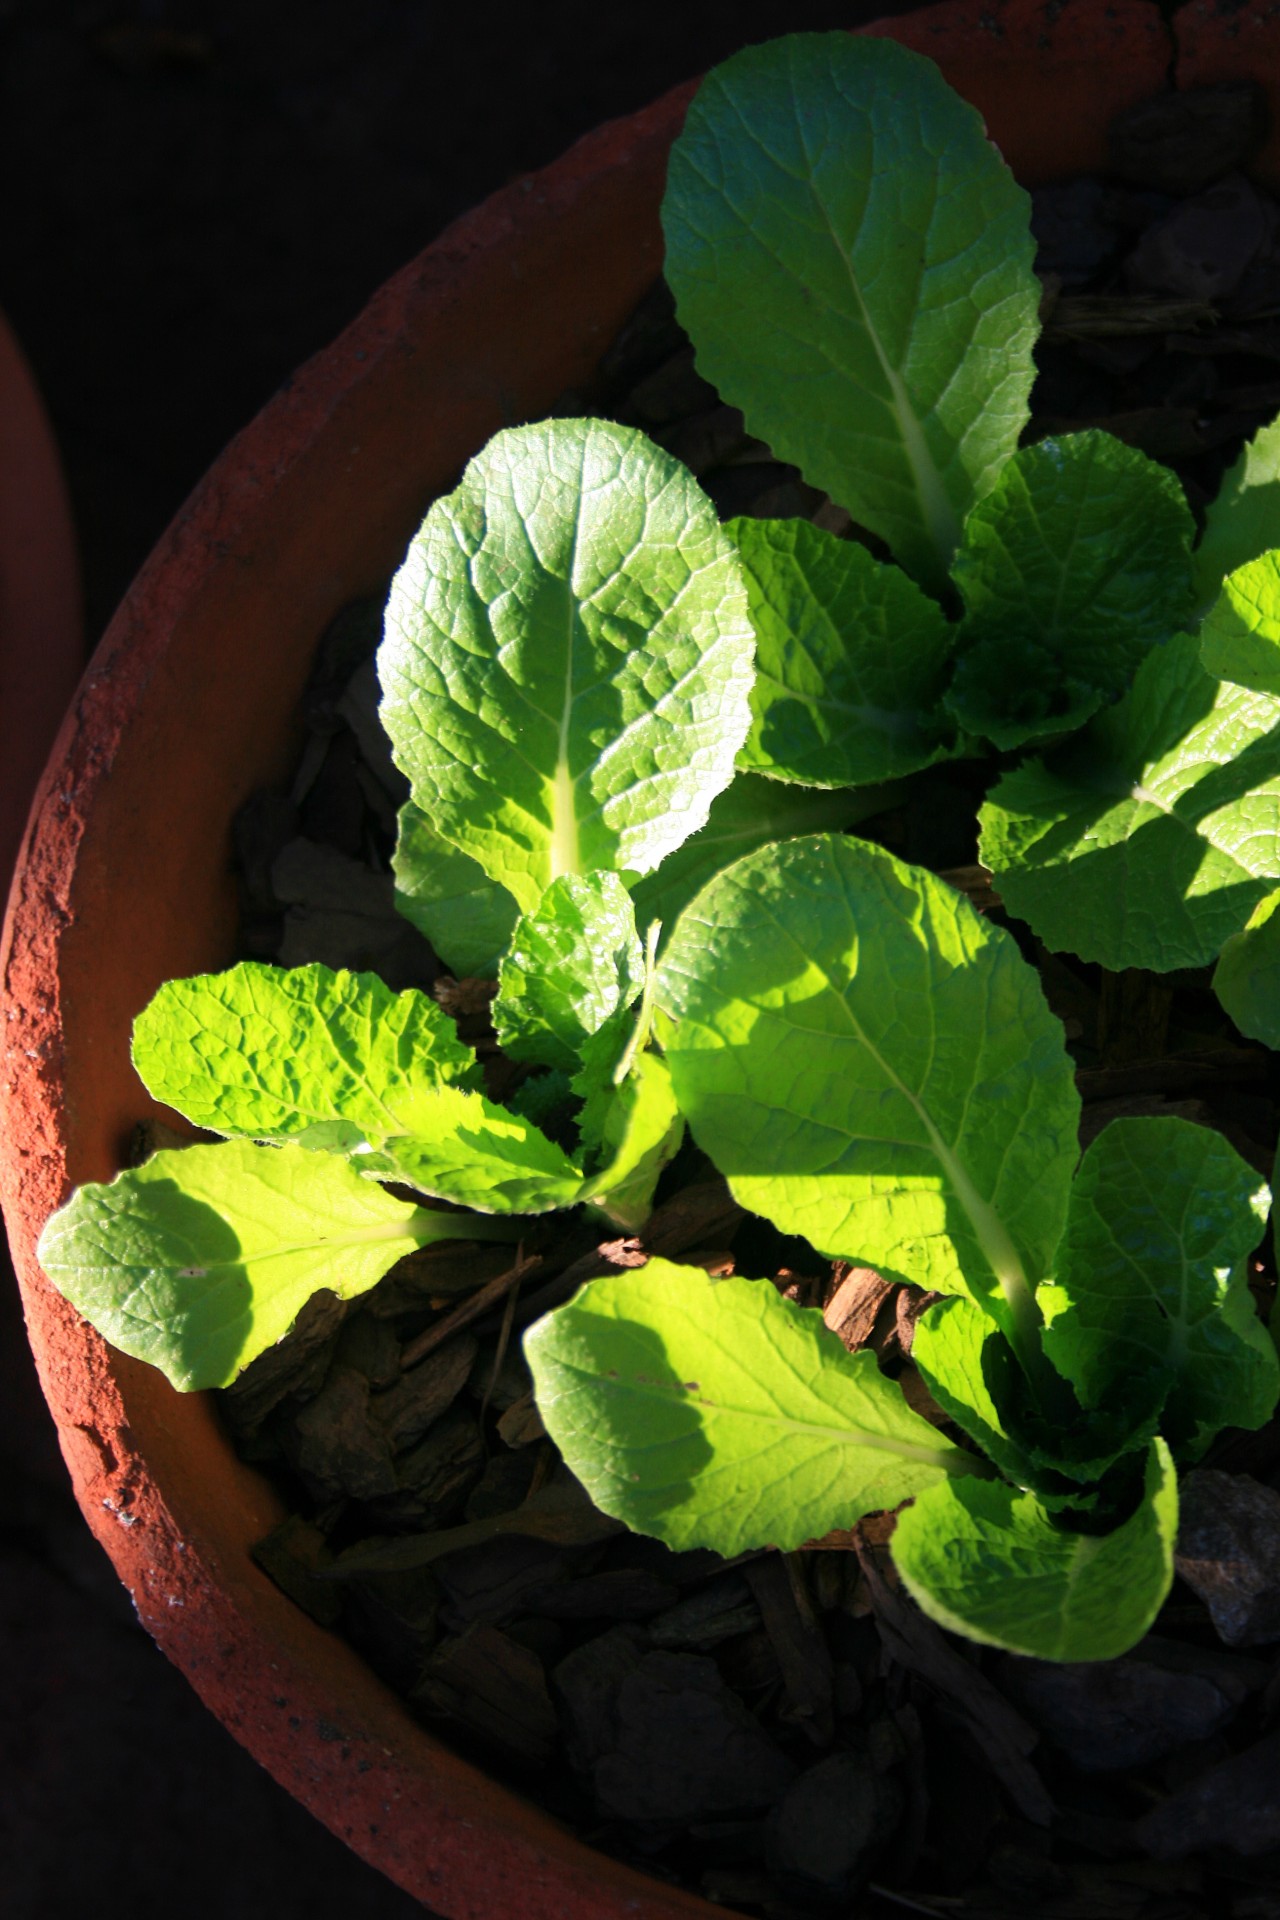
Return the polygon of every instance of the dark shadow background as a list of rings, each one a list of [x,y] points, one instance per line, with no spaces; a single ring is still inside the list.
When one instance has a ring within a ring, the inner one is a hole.
[[[429,243],[448,221],[517,174],[546,163],[601,120],[628,112],[744,44],[788,30],[844,26],[912,8],[901,0],[653,0],[647,5],[560,0],[510,11],[406,0],[0,0],[0,299],[31,359],[62,449],[81,541],[88,639],[96,640],[139,565],[210,462],[297,365],[335,336],[382,280]],[[127,1599],[75,1508],[24,1344],[11,1280],[0,1291],[0,1904],[8,1920],[73,1920],[128,1909],[134,1920],[330,1920],[409,1920],[423,1911],[314,1823],[222,1732],[137,1626]]]

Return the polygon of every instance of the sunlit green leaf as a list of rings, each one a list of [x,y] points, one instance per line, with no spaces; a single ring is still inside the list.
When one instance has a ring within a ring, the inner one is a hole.
[[[961,656],[947,704],[963,726],[1006,749],[1078,727],[1102,705],[1122,694],[1149,650],[1183,629],[1191,614],[1190,546],[1195,526],[1180,485],[1169,471],[1106,433],[1091,431],[1038,442],[1013,455],[989,494],[970,511],[953,573],[967,607],[958,642]]]
[[[440,836],[471,857],[528,912],[559,875],[605,869],[647,872],[705,821],[711,799],[731,779],[734,758],[746,735],[753,643],[739,561],[708,500],[686,469],[635,430],[599,420],[555,420],[499,433],[469,465],[457,490],[432,508],[392,585],[379,664],[383,720],[417,805]]]
[[[1125,700],[1093,720],[1081,735],[1043,760],[1030,761],[1003,778],[983,808],[980,852],[1009,911],[1026,921],[1051,950],[1072,952],[1114,970],[1138,966],[1161,970],[1200,966],[1213,959],[1280,876],[1280,700],[1214,679],[1200,664],[1197,640],[1181,635],[1147,658]]]
[[[1173,1116],[1115,1119],[1089,1146],[1075,1180],[1065,1235],[1051,1280],[1038,1293],[1047,1321],[1044,1348],[1057,1368],[1074,1383],[1086,1404],[1124,1406],[1135,1420],[1159,1412],[1161,1431],[1178,1454],[1195,1459],[1223,1426],[1258,1427],[1270,1417],[1280,1393],[1280,1366],[1248,1292],[1245,1262],[1262,1236],[1270,1198],[1266,1185],[1221,1135]]]
[[[892,1541],[892,1556],[906,1587],[929,1617],[966,1637],[1034,1657],[1069,1662],[1109,1659],[1123,1654],[1149,1630],[1171,1587],[1178,1512],[1176,1477],[1167,1447],[1156,1439],[1149,1453],[1144,1498],[1134,1514],[1114,1531],[1100,1535],[1072,1531],[1049,1516],[1031,1493],[1018,1493],[1004,1484],[970,1478],[929,1487],[899,1518]]]
[[[638,997],[644,981],[644,958],[630,895],[616,873],[566,875],[551,884],[535,911],[520,918],[501,966],[492,1016],[499,1041],[513,1059],[575,1072],[585,1041]]]
[[[956,633],[940,608],[900,568],[877,561],[862,544],[839,539],[803,520],[746,519],[727,525],[743,557],[751,616],[757,633],[756,678],[751,698],[753,724],[738,763],[781,779],[828,787],[854,787],[911,773],[956,751],[956,728],[942,709]]]
[[[583,1138],[595,1149],[596,1169],[581,1191],[581,1200],[592,1204],[623,1232],[637,1233],[650,1214],[656,1181],[681,1144],[684,1127],[674,1096],[669,1068],[656,1053],[641,1051],[621,1084],[599,1093],[584,1112],[590,1114],[591,1133]]]
[[[925,585],[941,591],[965,514],[1014,451],[1027,414],[1040,291],[1032,270],[1028,201],[988,141],[979,115],[946,85],[934,64],[888,40],[834,33],[796,35],[738,53],[704,80],[672,152],[663,212],[667,276],[703,373],[746,418],[749,429],[887,542],[902,565]]]
[[[978,1467],[912,1411],[868,1351],[850,1357],[816,1312],[792,1307],[768,1281],[712,1280],[701,1270],[652,1259],[644,1268],[593,1282],[531,1329],[524,1342],[546,1428],[600,1509],[676,1547],[709,1546],[728,1556],[766,1543],[788,1549],[877,1509],[888,1508],[953,1474]]]
[[[222,973],[175,980],[163,985],[134,1024],[133,1060],[152,1095],[210,1131],[342,1151],[415,1130],[439,1087],[448,1083],[473,1084],[476,1072],[475,1052],[459,1040],[451,1018],[427,995],[412,989],[394,994],[375,974],[334,971],[317,963],[288,970],[248,961]]]
[[[1274,1050],[1280,1050],[1280,913],[1280,889],[1267,894],[1254,910],[1244,929],[1226,940],[1211,983],[1219,1001],[1240,1032]]]
[[[70,1302],[117,1348],[160,1368],[181,1391],[227,1385],[251,1360],[284,1337],[310,1296],[324,1288],[347,1300],[372,1288],[400,1257],[433,1240],[507,1237],[495,1222],[418,1208],[393,1198],[335,1156],[238,1142],[164,1151],[105,1185],[85,1184],[44,1228],[38,1251],[45,1272]]]
[[[1202,605],[1213,602],[1226,576],[1245,563],[1280,545],[1280,419],[1259,430],[1223,479],[1216,498],[1207,507],[1205,530],[1195,556],[1197,594]]]
[[[1037,977],[1012,941],[942,881],[868,843],[821,835],[759,850],[714,880],[684,913],[659,968],[659,1001],[667,1018],[661,1034],[678,1101],[698,1144],[715,1160],[741,1203],[828,1255],[848,1257],[924,1287],[969,1294],[1023,1344],[1034,1330],[1029,1288],[1046,1268],[1064,1222],[1079,1107],[1061,1026],[1044,1002]]]

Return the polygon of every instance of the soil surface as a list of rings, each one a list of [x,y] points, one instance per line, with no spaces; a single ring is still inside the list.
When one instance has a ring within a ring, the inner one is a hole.
[[[4,181],[0,297],[32,360],[64,454],[82,546],[88,635],[95,640],[141,562],[206,467],[294,367],[334,336],[382,280],[430,241],[449,220],[514,175],[547,162],[602,119],[630,111],[744,43],[794,29],[846,26],[909,7],[830,0],[656,0],[607,8],[574,0],[508,14],[400,0],[0,0],[0,177]],[[24,1344],[12,1282],[0,1287],[0,1456],[8,1521],[0,1535],[0,1908],[13,1920],[65,1920],[127,1903],[135,1920],[158,1920],[178,1908],[192,1920],[395,1919],[422,1911],[315,1824],[237,1748],[148,1641],[74,1506]]]

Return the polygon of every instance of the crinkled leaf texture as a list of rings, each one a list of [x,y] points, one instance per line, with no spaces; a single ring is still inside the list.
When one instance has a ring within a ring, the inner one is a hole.
[[[565,875],[552,883],[533,912],[520,918],[500,967],[498,992],[492,1010],[497,1038],[507,1053],[520,1062],[577,1071],[584,1043],[637,998],[644,983],[644,959],[631,898],[618,874]]]
[[[830,787],[851,787],[909,774],[957,751],[956,730],[940,707],[950,674],[955,632],[938,605],[898,568],[876,560],[862,544],[841,539],[803,520],[744,519],[727,524],[744,561],[750,611],[756,632],[756,678],[751,697],[753,725],[738,764],[782,779]]]
[[[711,799],[728,783],[748,726],[753,642],[739,560],[710,503],[685,468],[635,430],[600,421],[557,420],[500,432],[470,464],[457,491],[433,506],[392,584],[378,666],[384,693],[381,714],[415,803],[435,829],[531,912],[549,883],[561,875],[603,869],[647,872],[705,822]]]
[[[519,915],[515,900],[505,887],[489,879],[479,862],[454,847],[436,832],[422,811],[410,800],[400,810],[393,863],[396,908],[429,940],[439,958],[458,977],[495,978]]]
[[[44,1270],[67,1299],[116,1347],[161,1369],[180,1391],[227,1385],[258,1355],[284,1337],[310,1296],[324,1288],[347,1300],[367,1291],[404,1255],[433,1240],[496,1237],[493,1224],[405,1204],[363,1178],[342,1159],[292,1146],[276,1148],[239,1141],[162,1152],[107,1184],[85,1184],[46,1225],[37,1252]]]
[[[992,871],[1006,908],[1027,922],[1048,946],[1118,970],[1133,966],[1164,970],[1205,965],[1242,926],[1280,872],[1280,700],[1213,678],[1200,664],[1198,640],[1182,634],[1146,658],[1126,699],[1093,720],[1082,734],[1045,759],[1028,762],[1000,781],[982,810],[981,858]]]
[[[1211,604],[1226,577],[1239,567],[1280,545],[1280,419],[1262,428],[1246,446],[1224,478],[1214,501],[1207,508],[1204,533],[1195,555],[1195,578],[1199,604]]]
[[[1196,528],[1180,486],[1169,471],[1104,432],[1090,431],[1037,443],[1014,454],[989,494],[969,513],[953,572],[967,608],[958,643],[961,655],[947,704],[963,726],[1006,749],[1076,728],[1103,704],[1123,694],[1146,653],[1184,628],[1192,613],[1190,544]]]
[[[852,1258],[923,1287],[970,1296],[1017,1339],[1030,1333],[1014,1325],[1060,1237],[1075,1157],[1079,1103],[1061,1029],[1014,942],[942,881],[865,842],[820,835],[762,849],[712,881],[683,915],[659,969],[658,997],[667,1020],[661,1034],[678,1102],[698,1143],[727,1177],[737,1199],[828,1255]]]
[[[379,1149],[363,1154],[357,1164],[370,1178],[406,1184],[425,1194],[486,1213],[540,1213],[576,1205],[583,1179],[581,1168],[529,1119],[470,1090],[442,1086],[424,1104],[415,1133],[386,1140]]]
[[[475,1059],[438,1005],[414,989],[395,995],[373,975],[334,972],[317,964],[290,970],[244,962],[227,973],[172,982],[163,987],[135,1025],[134,1055],[139,1072],[152,1094],[212,1131],[354,1155],[356,1168],[370,1178],[402,1181],[431,1196],[487,1212],[540,1212],[574,1204],[583,1175],[573,1161],[532,1123],[464,1084],[475,1072]]]
[[[448,1083],[473,1084],[478,1070],[474,1051],[459,1040],[452,1020],[429,996],[412,988],[395,994],[374,974],[337,971],[316,963],[291,970],[248,961],[219,974],[194,976],[165,983],[134,1024],[133,1063],[151,1095],[211,1131],[343,1152],[414,1130],[438,1087]]]
[[[1226,578],[1200,629],[1200,656],[1208,673],[1270,695],[1280,694],[1280,552],[1271,551],[1237,569]],[[1280,524],[1273,531],[1280,537]]]
[[[539,1321],[524,1338],[539,1408],[548,1431],[600,1509],[678,1549],[704,1545],[728,1556],[763,1544],[788,1549],[874,1510],[887,1509],[954,1474],[982,1468],[913,1412],[868,1351],[850,1356],[815,1311],[793,1307],[767,1281],[711,1280],[703,1271],[654,1258],[643,1269],[591,1282],[567,1304]]]
[[[1280,889],[1270,893],[1258,904],[1243,930],[1226,941],[1213,975],[1212,986],[1219,1001],[1240,1032],[1274,1050],[1280,1050],[1280,911]]]
[[[1104,1660],[1122,1655],[1148,1631],[1171,1587],[1178,1512],[1176,1476],[1168,1448],[1159,1438],[1150,1444],[1142,1502],[1121,1526],[1103,1535],[1071,1531],[1051,1518],[1033,1496],[1000,1483],[971,1478],[951,1480],[928,1489],[897,1519],[891,1555],[908,1590],[931,1619],[969,1638],[1037,1658],[1070,1662]]]
[[[1150,1412],[1177,1456],[1194,1461],[1224,1426],[1261,1427],[1274,1411],[1280,1384],[1275,1348],[1257,1316],[1247,1282],[1246,1259],[1263,1236],[1270,1196],[1266,1185],[1219,1133],[1172,1116],[1117,1118],[1089,1145],[1075,1180],[1065,1233],[1052,1278],[1038,1293],[1046,1321],[1044,1349],[1055,1366],[1075,1386],[1086,1405],[1123,1407],[1136,1422]]]
[[[1039,296],[1032,263],[1028,200],[986,138],[980,117],[950,89],[932,63],[888,40],[803,33],[738,53],[704,80],[672,152],[663,211],[667,276],[703,373],[745,416],[751,430],[887,542],[902,566],[924,585],[941,592],[964,517],[1014,451],[1027,414]]]

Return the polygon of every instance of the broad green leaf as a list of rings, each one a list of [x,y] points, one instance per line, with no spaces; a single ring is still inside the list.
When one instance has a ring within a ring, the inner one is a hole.
[[[710,503],[686,469],[636,431],[607,422],[557,420],[499,433],[469,465],[457,490],[432,508],[392,584],[378,668],[384,691],[381,715],[416,803],[442,835],[531,911],[552,879],[599,869],[648,871],[705,822],[711,798],[727,783],[748,726],[753,641],[740,565]]]
[[[1280,1393],[1280,1373],[1274,1347],[1257,1316],[1247,1284],[1246,1259],[1262,1238],[1270,1199],[1267,1187],[1220,1134],[1174,1117],[1116,1119],[1094,1140],[1081,1161],[1053,1278],[1038,1295],[1046,1320],[1044,1350],[1088,1405],[1125,1406],[1135,1421],[1162,1408],[1160,1430],[1179,1456],[1195,1459],[1223,1426],[1258,1427],[1270,1417]]]
[[[1124,701],[1096,717],[1082,734],[1043,760],[1030,761],[1000,781],[982,810],[980,852],[1009,911],[1027,921],[1047,946],[1117,970],[1139,966],[1159,970],[1200,966],[1212,960],[1280,875],[1280,701],[1213,678],[1200,665],[1197,640],[1183,634],[1146,659]]]
[[[580,1169],[531,1122],[459,1083],[475,1073],[475,1056],[457,1038],[451,1021],[433,1001],[412,989],[395,995],[374,976],[335,973],[317,964],[288,971],[244,962],[225,974],[170,982],[135,1023],[134,1062],[150,1091],[199,1125],[218,1131],[353,1155],[359,1171],[375,1179],[400,1180],[429,1195],[486,1212],[540,1212],[574,1204],[582,1178]]]
[[[868,1351],[850,1357],[816,1312],[791,1306],[768,1281],[712,1280],[701,1270],[654,1258],[642,1269],[592,1282],[524,1337],[539,1410],[552,1438],[599,1508],[678,1549],[706,1545],[727,1556],[768,1544],[787,1550],[875,1510],[889,1509],[952,1474],[981,1471],[981,1463],[946,1442],[905,1401]]]
[[[861,543],[842,540],[806,521],[743,518],[727,524],[745,563],[749,610],[756,630],[756,678],[751,697],[752,729],[738,763],[776,778],[828,787],[851,787],[907,774],[956,752],[956,730],[941,708],[956,634],[939,607],[900,568],[877,561]]]
[[[923,1287],[970,1296],[1025,1348],[1037,1325],[1029,1289],[1046,1269],[1065,1218],[1079,1107],[1062,1031],[1014,942],[945,883],[867,843],[822,835],[759,850],[714,880],[685,912],[659,969],[659,1003],[672,1024],[662,1035],[677,1098],[696,1140],[727,1177],[738,1201],[828,1255],[851,1258]]]
[[[385,1140],[379,1149],[361,1155],[355,1164],[370,1178],[404,1183],[430,1196],[489,1213],[540,1213],[575,1205],[580,1196],[583,1174],[566,1153],[529,1120],[471,1090],[442,1086],[420,1102],[414,1133]]]
[[[953,572],[967,608],[958,643],[961,655],[947,704],[963,726],[1007,749],[1080,726],[1097,708],[1123,694],[1147,652],[1184,628],[1192,612],[1190,545],[1196,527],[1180,486],[1168,470],[1104,432],[1089,431],[1024,447],[1007,463],[991,492],[970,511]]]
[[[1212,987],[1219,1001],[1241,1034],[1280,1051],[1280,913],[1280,889],[1267,894],[1255,909],[1243,930],[1227,939],[1212,978]]]
[[[701,887],[735,860],[768,843],[826,830],[846,829],[895,804],[902,789],[893,785],[834,791],[803,787],[740,771],[731,784],[713,801],[707,823],[651,873],[632,884],[638,926],[646,927],[656,919],[669,931]]]
[[[593,1138],[587,1142],[597,1150],[598,1167],[580,1191],[581,1201],[592,1204],[615,1225],[628,1234],[638,1231],[650,1214],[656,1181],[681,1144],[684,1124],[674,1098],[669,1070],[664,1060],[652,1051],[642,1051],[621,1083],[590,1104]]]
[[[439,958],[458,977],[494,978],[520,913],[514,898],[504,887],[490,880],[478,862],[445,841],[432,827],[422,811],[409,800],[400,810],[397,843],[392,861],[397,909],[429,940]]]
[[[644,983],[644,958],[630,895],[618,875],[606,872],[587,875],[565,875],[551,884],[534,912],[524,915],[517,924],[499,972],[499,990],[493,1004],[493,1020],[499,1042],[512,1057],[523,1062],[574,1071],[578,1067],[584,1042],[636,999]]]
[[[1224,478],[1216,498],[1207,508],[1205,530],[1195,556],[1197,594],[1201,604],[1212,603],[1227,575],[1245,563],[1280,545],[1280,419],[1259,430]]]
[[[321,1289],[348,1300],[370,1289],[402,1256],[434,1240],[508,1237],[495,1223],[407,1205],[361,1177],[344,1160],[290,1146],[275,1148],[236,1141],[161,1152],[107,1184],[84,1185],[44,1228],[37,1255],[52,1284],[117,1348],[160,1368],[180,1391],[227,1385],[254,1358],[284,1337],[307,1300]]]
[[[1027,415],[1039,296],[1032,263],[1028,200],[986,138],[980,117],[946,85],[934,64],[890,41],[832,33],[795,35],[738,53],[704,80],[672,152],[663,211],[667,276],[702,371],[728,402],[742,408],[751,431],[887,541],[901,565],[924,585],[941,592],[964,517],[1013,452]]]
[[[931,1619],[974,1640],[1037,1658],[1068,1662],[1101,1660],[1121,1656],[1149,1630],[1172,1585],[1178,1510],[1176,1476],[1167,1447],[1157,1438],[1149,1453],[1144,1498],[1132,1516],[1110,1534],[1084,1534],[1054,1523],[1031,1494],[979,1479],[949,1481],[927,1489],[898,1519],[891,1545],[894,1562],[909,1592]]]
[[[1269,552],[1236,570],[1226,578],[1200,629],[1200,658],[1207,673],[1266,694],[1280,694],[1280,552]]]
[[[152,1095],[211,1131],[345,1152],[417,1129],[442,1084],[473,1081],[477,1071],[475,1052],[459,1040],[452,1020],[429,996],[414,989],[394,993],[374,974],[335,971],[317,963],[289,970],[249,961],[220,974],[194,976],[164,984],[134,1024],[132,1060]]]

